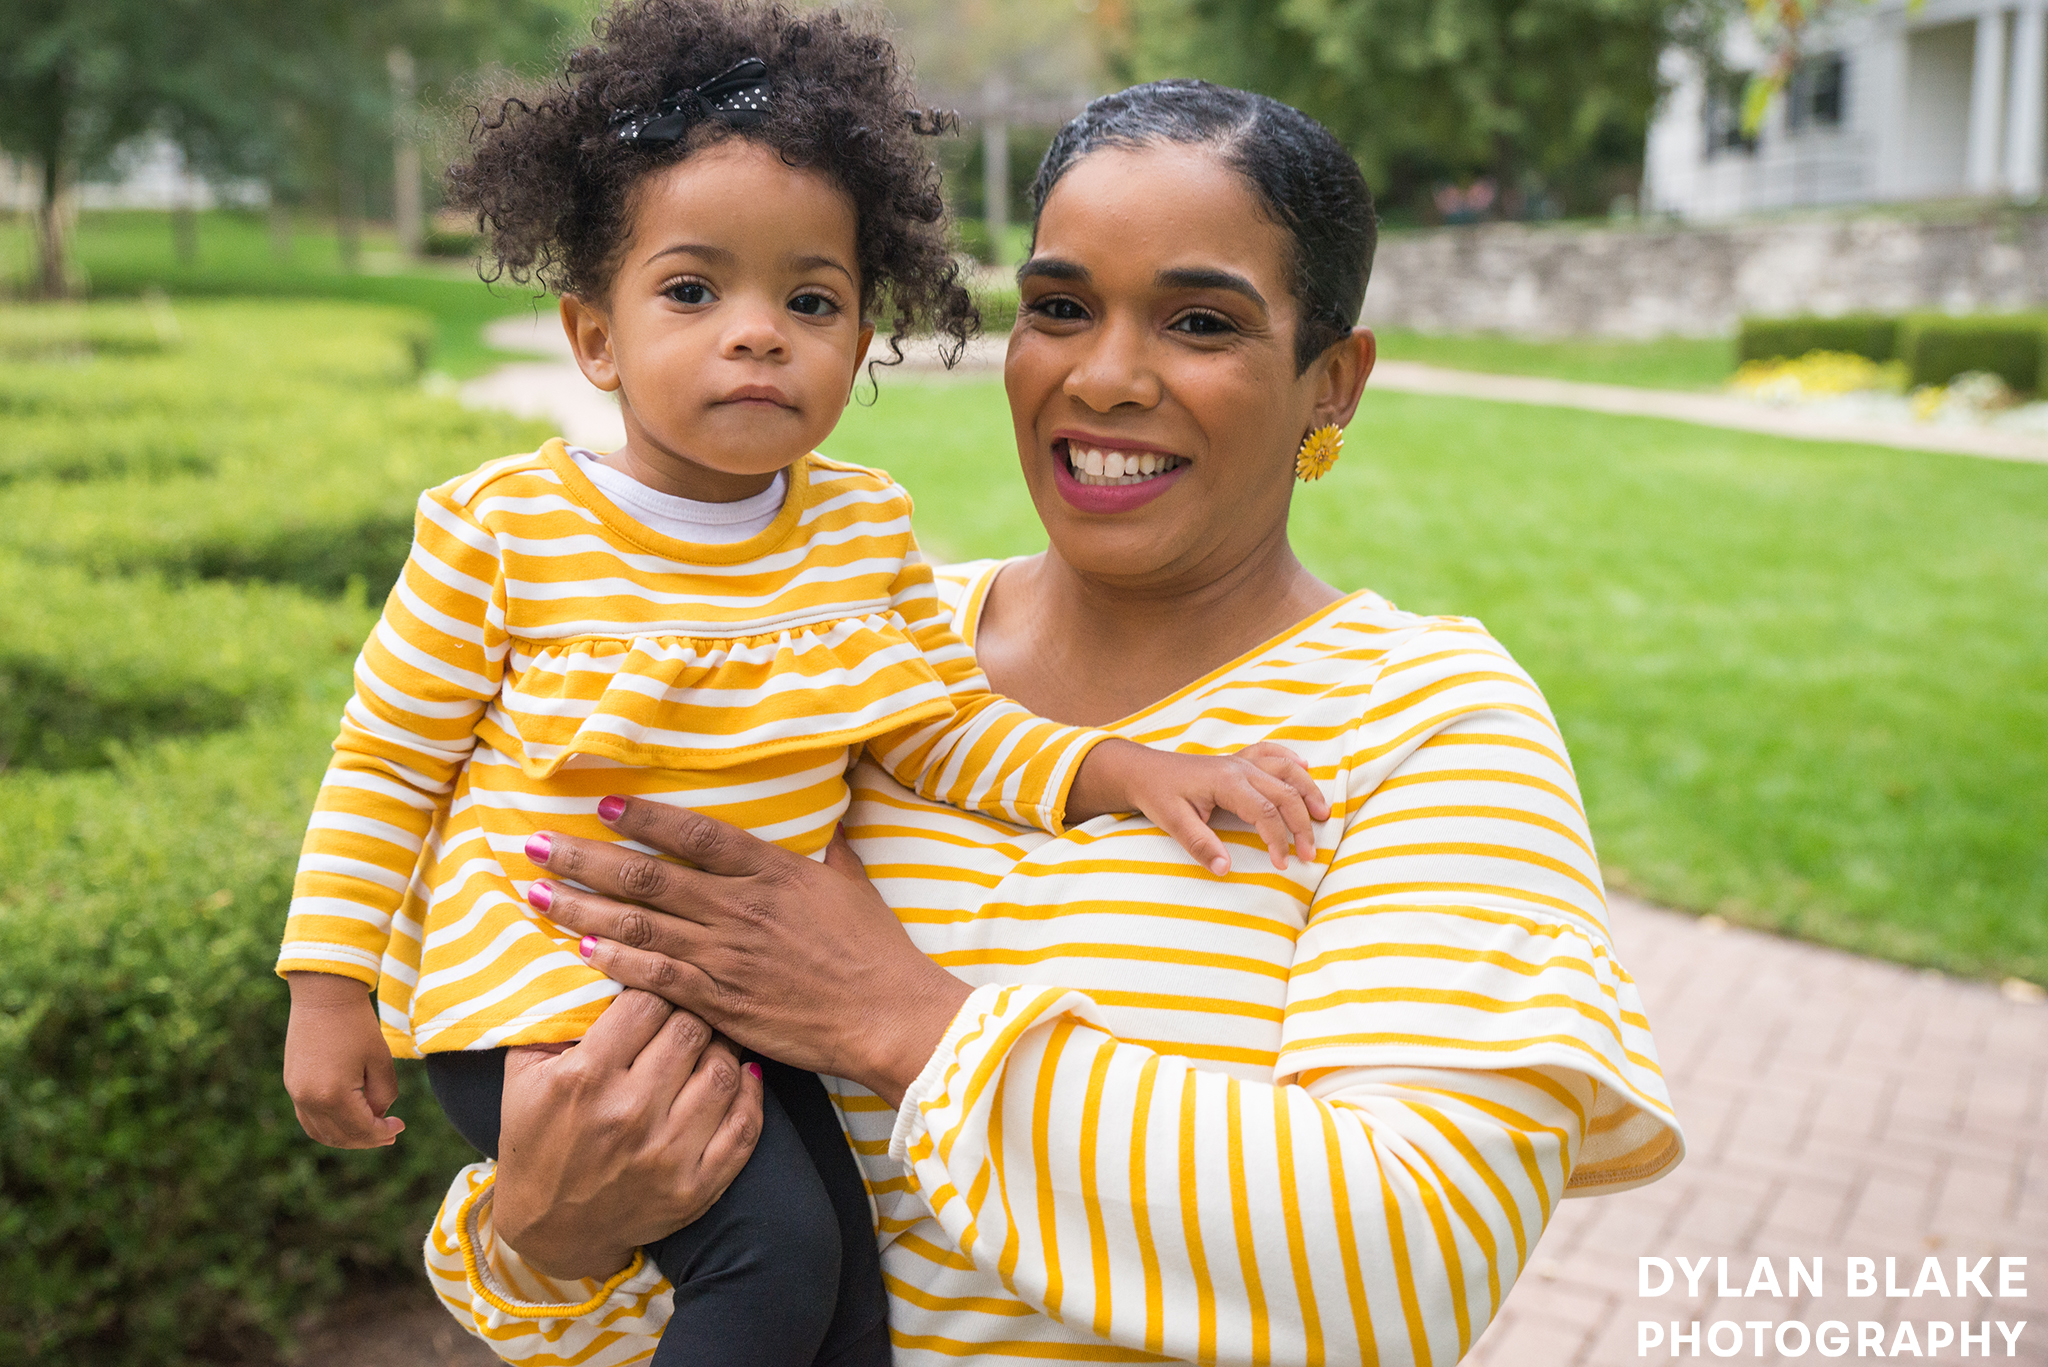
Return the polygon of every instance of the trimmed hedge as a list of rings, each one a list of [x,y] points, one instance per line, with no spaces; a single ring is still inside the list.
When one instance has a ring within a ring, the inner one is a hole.
[[[202,584],[177,589],[156,579],[96,580],[77,570],[0,559],[0,772],[14,766],[58,770],[107,764],[124,747],[169,735],[222,729],[242,723],[258,707],[287,703],[304,691],[306,672],[346,667],[374,619],[364,603],[311,600],[296,591],[262,585]]]
[[[278,1077],[288,998],[272,969],[303,821],[340,702],[343,676],[329,669],[318,697],[280,726],[158,746],[105,772],[54,776],[12,773],[0,787],[0,828],[8,832],[9,854],[0,881],[0,1229],[0,1361],[128,1367],[189,1360],[271,1360],[299,1315],[335,1298],[353,1276],[413,1273],[426,1224],[451,1172],[472,1156],[437,1112],[416,1066],[400,1065],[405,1132],[394,1149],[349,1153],[320,1148],[301,1133]]]
[[[422,319],[399,311],[353,305],[182,301],[177,310],[182,343],[170,352],[113,364],[97,361],[0,366],[0,485],[6,485],[9,517],[0,521],[0,556],[75,564],[98,574],[158,573],[172,578],[268,579],[332,596],[359,582],[379,600],[404,562],[418,491],[493,458],[536,447],[549,433],[543,424],[465,409],[419,388],[416,367],[427,337]],[[33,332],[10,310],[0,310],[0,336]]]
[[[2044,377],[2044,353],[2048,353],[2048,317],[2030,314],[1953,316],[1922,313],[1898,317],[1865,314],[1826,318],[1744,319],[1737,340],[1738,361],[1796,359],[1815,351],[1847,352],[1881,363],[1896,359],[1904,361],[1910,386],[1945,385],[1959,375],[1971,372],[1995,373],[2017,392],[2028,395],[2040,391]]]
[[[1994,317],[1960,317],[1925,316],[1912,319],[1902,351],[1911,385],[1945,385],[1961,373],[1984,372],[1998,375],[2011,389],[2022,394],[2034,394],[2040,389],[2044,345],[2048,339],[2041,319],[2022,316]]]
[[[1900,319],[1875,314],[1857,314],[1835,317],[1743,318],[1737,340],[1737,364],[1756,360],[1795,359],[1815,350],[1857,354],[1880,364],[1898,356]]]
[[[394,1149],[352,1154],[321,1148],[301,1133],[279,1079],[288,994],[272,971],[300,838],[349,682],[348,663],[405,551],[418,489],[485,460],[538,445],[542,426],[467,411],[417,385],[424,324],[415,314],[358,305],[180,301],[173,340],[121,350],[116,333],[149,311],[1,309],[0,403],[0,722],[0,966],[0,1361],[123,1367],[191,1361],[275,1362],[296,1321],[363,1277],[417,1276],[418,1247],[445,1181],[471,1155],[434,1108],[418,1069],[402,1064],[399,1112],[410,1125]]]

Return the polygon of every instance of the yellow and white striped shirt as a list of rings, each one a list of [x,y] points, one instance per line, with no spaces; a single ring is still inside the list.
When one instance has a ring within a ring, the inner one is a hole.
[[[755,538],[726,546],[677,542],[632,520],[602,495],[557,440],[429,491],[420,499],[413,552],[356,667],[356,684],[306,838],[278,970],[338,973],[376,986],[385,1035],[398,1055],[578,1039],[619,988],[580,960],[572,938],[528,908],[524,892],[538,874],[523,846],[540,829],[610,840],[595,807],[607,793],[639,795],[700,809],[804,855],[820,856],[848,803],[848,757],[858,746],[919,793],[1024,824],[1058,831],[1066,793],[1084,752],[1106,733],[1051,724],[990,693],[915,548],[907,496],[882,473],[810,456],[791,467],[781,513]]]
[[[1683,1151],[1638,996],[1611,945],[1599,872],[1566,749],[1540,692],[1476,621],[1414,616],[1359,592],[1110,730],[1133,740],[1205,754],[1272,739],[1299,752],[1333,804],[1314,865],[1273,872],[1249,828],[1222,823],[1237,869],[1215,880],[1143,819],[1100,817],[1055,837],[931,804],[871,765],[857,768],[847,828],[873,879],[922,949],[976,988],[898,1112],[854,1085],[829,1079],[874,1199],[897,1363],[1016,1361],[1452,1364],[1499,1307],[1562,1195],[1608,1192],[1656,1179]],[[602,1286],[541,1279],[490,1238],[490,1164],[460,1174],[426,1247],[430,1273],[449,1307],[510,1362],[603,1365],[644,1360],[669,1310],[667,1283],[643,1264]],[[994,565],[941,573],[968,641]]]

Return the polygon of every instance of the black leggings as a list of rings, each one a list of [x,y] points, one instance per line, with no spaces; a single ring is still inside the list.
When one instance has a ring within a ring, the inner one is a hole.
[[[891,1360],[885,1298],[865,1187],[823,1085],[814,1074],[759,1058],[765,1084],[762,1133],[742,1172],[714,1205],[693,1223],[645,1247],[674,1288],[674,1312],[652,1360],[655,1367],[716,1363],[733,1367],[885,1367]],[[505,1048],[427,1055],[428,1074],[435,1096],[459,1133],[482,1153],[496,1159],[501,1121]]]

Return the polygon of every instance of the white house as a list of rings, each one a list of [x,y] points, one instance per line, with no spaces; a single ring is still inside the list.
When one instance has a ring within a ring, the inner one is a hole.
[[[1707,221],[1787,208],[1989,195],[2031,202],[2042,195],[2048,128],[2043,69],[2048,67],[2048,0],[1878,0],[1865,4],[1842,0],[1806,41],[1800,67],[1752,141],[1741,135],[1739,110],[1741,74],[1760,65],[1761,54],[1737,17],[1724,53],[1732,77],[1712,82],[1693,56],[1673,49],[1665,54],[1662,69],[1670,89],[1648,133],[1643,204],[1648,211]]]

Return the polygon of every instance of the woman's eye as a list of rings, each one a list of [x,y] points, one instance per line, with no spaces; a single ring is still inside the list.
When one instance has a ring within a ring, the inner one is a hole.
[[[1087,312],[1078,301],[1062,296],[1051,296],[1028,302],[1022,305],[1024,312],[1052,321],[1081,321],[1087,318]]]
[[[671,285],[663,292],[670,298],[679,304],[690,305],[698,305],[710,302],[712,297],[708,287],[700,282],[685,281]]]
[[[1217,314],[1205,312],[1194,312],[1183,316],[1171,325],[1172,329],[1202,336],[1218,336],[1236,330],[1229,320]]]
[[[789,306],[792,311],[804,316],[826,316],[836,312],[838,307],[834,301],[820,294],[804,292],[791,300]]]

